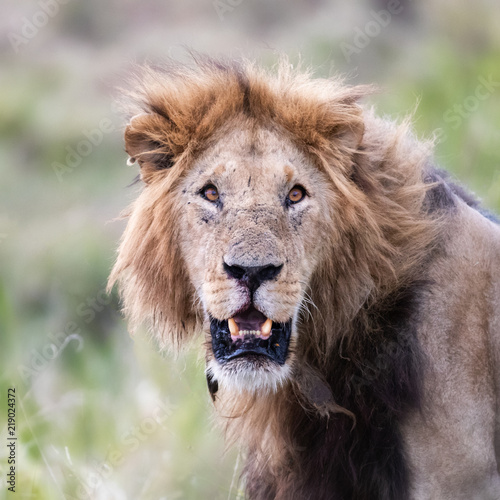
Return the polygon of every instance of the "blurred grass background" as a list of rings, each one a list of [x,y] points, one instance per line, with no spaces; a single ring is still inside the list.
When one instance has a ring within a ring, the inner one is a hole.
[[[114,91],[133,62],[160,61],[163,56],[186,57],[182,44],[213,55],[250,56],[270,66],[278,49],[314,68],[318,76],[347,73],[350,83],[376,83],[383,91],[371,99],[381,113],[398,118],[415,110],[415,129],[421,137],[439,136],[436,160],[477,193],[487,207],[500,213],[500,4],[495,0],[420,1],[234,0],[172,2],[119,0],[29,0],[4,3],[0,23],[0,443],[0,498],[33,499],[233,499],[239,497],[237,450],[224,451],[222,436],[212,427],[209,397],[206,390],[199,344],[177,358],[159,354],[144,336],[130,339],[115,295],[109,297],[103,291],[125,221],[113,221],[141,187],[127,188],[137,173],[127,165],[122,140],[123,122],[113,106]],[[6,491],[7,388],[17,388],[17,480],[15,496]],[[80,150],[81,154],[68,165],[68,153]],[[86,135],[95,141],[85,148]]]

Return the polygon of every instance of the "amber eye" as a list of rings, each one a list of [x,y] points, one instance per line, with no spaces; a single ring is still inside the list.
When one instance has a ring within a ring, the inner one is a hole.
[[[292,188],[288,194],[287,199],[288,203],[295,204],[299,202],[304,198],[306,194],[305,189],[301,186],[297,185]]]
[[[216,202],[219,198],[219,194],[217,188],[213,185],[207,185],[202,191],[203,197],[212,202]]]

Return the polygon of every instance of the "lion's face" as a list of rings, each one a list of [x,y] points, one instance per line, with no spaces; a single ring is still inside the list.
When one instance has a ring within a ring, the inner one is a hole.
[[[251,389],[276,387],[290,372],[300,310],[304,303],[308,283],[322,250],[321,223],[326,210],[325,191],[326,181],[318,170],[291,142],[287,143],[273,131],[239,127],[223,134],[224,138],[210,147],[195,163],[182,182],[182,203],[185,207],[181,238],[185,263],[203,310],[208,338],[208,368],[210,375],[227,386]]]
[[[109,284],[119,281],[122,300],[132,330],[146,322],[161,346],[179,346],[203,328],[206,336],[208,377],[226,387],[249,390],[273,390],[299,371],[292,370],[295,360],[306,358],[311,350],[322,351],[330,341],[333,321],[341,325],[367,300],[377,275],[386,275],[387,249],[365,193],[373,190],[356,163],[362,160],[357,151],[364,135],[364,113],[356,102],[367,90],[361,87],[343,89],[334,81],[313,81],[304,76],[295,78],[288,65],[283,65],[277,78],[252,67],[229,67],[208,61],[192,68],[175,66],[163,72],[147,69],[137,91],[131,93],[134,114],[125,130],[126,151],[139,165],[144,188],[129,210],[129,218]]]

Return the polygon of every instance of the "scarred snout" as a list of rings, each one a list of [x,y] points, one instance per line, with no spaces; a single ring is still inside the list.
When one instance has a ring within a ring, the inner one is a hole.
[[[260,286],[265,281],[271,280],[277,277],[284,265],[277,266],[270,264],[270,265],[246,267],[235,265],[230,266],[225,261],[222,266],[229,277],[238,281],[242,286],[247,287],[250,293],[250,307],[245,307],[243,311],[233,317],[228,319],[228,324],[231,335],[232,341],[241,340],[247,334],[253,334],[264,339],[269,338],[272,327],[272,320],[268,318],[253,306],[253,294]]]

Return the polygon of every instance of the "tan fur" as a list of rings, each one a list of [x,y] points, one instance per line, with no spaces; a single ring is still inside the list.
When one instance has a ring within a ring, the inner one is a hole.
[[[294,443],[288,441],[290,400],[300,400],[306,410],[328,416],[343,411],[356,424],[356,414],[337,405],[325,379],[332,349],[342,337],[347,346],[354,341],[354,319],[370,336],[372,327],[366,311],[419,277],[439,284],[427,304],[419,340],[432,365],[424,382],[424,414],[414,412],[402,427],[413,474],[412,499],[479,498],[500,498],[495,449],[497,381],[500,289],[500,238],[498,228],[453,196],[460,209],[454,214],[427,206],[433,183],[428,182],[431,145],[414,140],[405,122],[401,127],[380,119],[357,103],[370,89],[366,87],[346,87],[340,80],[315,80],[283,63],[272,75],[250,64],[236,65],[200,59],[194,67],[172,64],[164,70],[142,69],[132,97],[134,116],[125,130],[126,151],[140,163],[144,189],[130,209],[128,223],[109,282],[119,281],[125,311],[133,328],[146,321],[163,346],[178,345],[204,330],[208,372],[219,382],[218,409],[222,415],[237,417],[223,420],[230,438],[242,442],[262,476],[286,478],[288,464],[296,452]],[[212,354],[208,318],[229,319],[249,301],[248,293],[230,281],[222,268],[223,260],[241,265],[285,265],[277,279],[262,285],[253,297],[256,308],[276,322],[294,321],[288,363],[279,368],[264,360],[259,368],[237,360],[229,367],[220,367]],[[307,188],[308,198],[285,213],[281,201],[296,183]],[[221,188],[223,212],[199,197],[199,190],[209,182]],[[284,478],[281,491],[275,490],[275,498],[288,498]],[[266,498],[250,489],[250,497]]]
[[[446,256],[434,262],[430,275],[441,293],[429,302],[427,315],[421,329],[422,340],[431,365],[425,382],[426,396],[423,414],[414,414],[406,425],[405,431],[415,472],[415,498],[464,499],[500,499],[500,480],[498,474],[498,434],[500,423],[498,415],[498,399],[500,327],[499,320],[500,288],[500,232],[496,226],[462,203],[460,214],[447,230]]]

